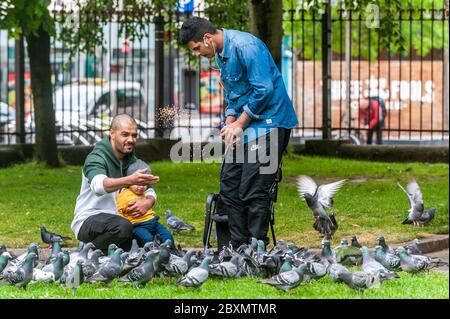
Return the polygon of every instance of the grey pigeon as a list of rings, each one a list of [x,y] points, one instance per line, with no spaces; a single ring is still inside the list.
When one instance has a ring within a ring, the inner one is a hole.
[[[327,272],[333,282],[339,282],[343,281],[339,278],[339,274],[343,272],[348,272],[348,269],[344,266],[340,264],[336,263],[332,263],[327,269]]]
[[[300,285],[303,280],[304,276],[304,272],[306,271],[306,264],[301,265],[292,269],[292,270],[275,275],[268,279],[262,279],[257,282],[267,284],[282,290],[286,292],[289,290],[294,288]]]
[[[42,225],[40,227],[40,232],[42,241],[50,245],[54,240],[59,240],[63,241],[70,240],[72,239],[69,237],[60,235],[49,231]]]
[[[145,261],[141,265],[137,267],[132,269],[126,276],[126,278],[119,279],[119,281],[126,282],[130,282],[137,287],[145,286],[150,280],[154,275],[156,273],[156,269],[154,268],[155,260],[159,256],[159,251],[155,250],[151,250],[147,255]]]
[[[425,209],[423,213],[419,219],[419,224],[422,226],[430,222],[434,217],[436,213],[436,208],[432,208],[428,209]]]
[[[380,236],[376,239],[378,240],[378,245],[381,246],[384,252],[394,253],[394,251],[386,242],[384,236]]]
[[[40,258],[39,257],[39,255],[38,251],[39,245],[36,243],[30,243],[28,247],[26,252],[25,252],[16,258],[11,261],[10,264],[11,266],[16,268],[16,269],[22,265],[25,261],[28,254],[30,253],[34,253],[37,257],[36,259]],[[37,260],[36,261],[35,259],[33,267],[37,265]]]
[[[358,241],[356,236],[352,236],[351,239],[351,244],[353,247],[360,248],[362,247]]]
[[[64,267],[63,262],[64,253],[60,252],[59,252],[56,258],[51,264],[45,265],[42,269],[43,272],[49,272],[53,274],[54,276],[54,281],[55,281],[59,280],[62,275],[64,271]]]
[[[419,221],[424,211],[423,198],[421,191],[417,183],[413,178],[408,184],[406,190],[397,182],[398,185],[407,195],[410,207],[408,211],[408,215],[402,224],[414,224],[415,227],[420,225]]]
[[[191,249],[182,257],[172,254],[170,254],[169,261],[164,265],[165,269],[169,272],[169,275],[183,275],[187,273],[189,269],[189,266],[191,258],[196,252],[194,249]]]
[[[62,240],[58,238],[54,238],[52,239],[51,248],[51,254],[47,260],[46,263],[46,265],[51,264],[57,258],[58,254],[62,251],[61,246],[61,244]]]
[[[124,249],[118,248],[111,257],[110,260],[101,265],[97,270],[90,278],[86,279],[86,283],[91,283],[100,282],[108,284],[115,278],[121,274],[123,267],[121,256]]]
[[[293,261],[294,257],[292,253],[289,253],[285,255],[283,262],[281,265],[278,273],[280,273],[292,270],[293,266]]]
[[[375,248],[375,260],[382,264],[385,267],[389,270],[395,271],[400,269],[400,258],[394,254],[389,252],[385,252],[381,246],[377,245]]]
[[[166,210],[165,214],[166,218],[166,222],[170,229],[175,233],[177,233],[184,230],[195,230],[195,228],[178,217],[174,215],[171,211],[172,210]]]
[[[370,272],[363,272],[365,271],[354,272],[342,271],[338,273],[338,278],[347,285],[351,288],[361,291],[371,287],[378,286],[381,282],[379,274]]]
[[[321,278],[327,274],[327,266],[321,263],[317,262],[306,262],[306,266],[304,275],[304,279],[305,281],[309,281],[316,280]]]
[[[23,288],[25,289],[28,284],[32,280],[33,274],[33,265],[37,256],[35,253],[31,252],[27,254],[24,262],[22,264],[17,270],[9,272],[4,274],[4,278],[0,282],[0,286],[7,285],[14,285],[19,288]]]
[[[237,255],[236,255],[232,257],[230,261],[225,261],[220,263],[210,264],[209,267],[209,273],[220,277],[228,278],[232,278],[237,277],[240,272],[239,256]]]
[[[333,250],[331,249],[330,242],[329,240],[324,239],[322,242],[322,247],[321,254],[322,258],[326,258],[330,264],[332,264],[336,263],[336,262]]]
[[[107,253],[107,255],[105,256],[101,256],[99,259],[99,263],[102,264],[110,260],[110,259],[114,253],[118,248],[118,246],[116,244],[112,243],[108,246]]]
[[[422,255],[422,252],[419,247],[419,243],[420,243],[418,239],[414,239],[412,242],[405,246],[405,248],[408,254],[411,254]]]
[[[0,255],[0,278],[1,280],[2,273],[3,271],[6,267],[8,263],[12,258],[11,254],[5,250]]]
[[[300,176],[297,183],[300,197],[304,199],[312,212],[315,220],[314,228],[329,239],[337,229],[338,225],[333,215],[329,215],[326,210],[333,208],[333,197],[342,186],[346,180],[342,180],[335,182],[318,186],[310,176]]]
[[[364,272],[373,273],[379,275],[381,281],[390,280],[390,279],[399,278],[399,276],[394,272],[389,270],[380,263],[370,256],[370,254],[368,248],[364,246],[361,249],[363,257],[362,264],[362,269]]]
[[[399,247],[398,246],[397,251],[399,255],[401,263],[401,267],[403,271],[415,274],[420,272],[423,271],[427,270],[431,262],[431,258],[418,258],[411,255],[408,255],[404,247]]]
[[[82,249],[80,252],[76,252],[76,251],[71,254],[70,255],[70,260],[69,264],[73,269],[77,263],[78,259],[79,260],[83,261],[83,263],[87,261],[88,259],[88,254],[90,250],[95,248],[95,246],[94,244],[89,242],[89,243],[84,244]]]
[[[176,283],[177,286],[192,287],[199,288],[208,279],[209,275],[208,267],[212,259],[212,256],[206,256],[203,260],[200,266],[196,267],[192,269]]]
[[[85,278],[88,278],[92,276],[98,269],[100,265],[99,260],[99,259],[102,255],[102,251],[99,249],[94,250],[89,258],[90,259],[85,260],[82,267],[83,273]]]
[[[85,280],[82,268],[84,262],[82,259],[78,259],[76,263],[74,268],[69,272],[67,274],[63,282],[64,286],[65,286],[64,291],[65,295],[66,293],[67,295],[68,289],[72,289],[73,293],[73,295],[75,295],[77,290],[79,287],[84,281]]]

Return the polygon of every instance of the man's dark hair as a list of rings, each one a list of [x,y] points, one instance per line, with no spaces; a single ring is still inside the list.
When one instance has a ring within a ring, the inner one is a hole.
[[[186,45],[191,41],[195,42],[199,42],[203,41],[203,38],[206,33],[215,34],[217,30],[214,26],[209,20],[199,17],[191,17],[184,22],[181,28],[180,35],[180,41],[182,45]]]

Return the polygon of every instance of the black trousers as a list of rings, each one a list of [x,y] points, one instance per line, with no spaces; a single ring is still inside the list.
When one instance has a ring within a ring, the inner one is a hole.
[[[374,131],[376,132],[376,144],[381,145],[382,143],[382,134],[383,124],[381,123],[377,123],[373,128],[369,128],[368,131],[367,140],[367,144],[372,144],[372,140]]]
[[[83,222],[78,234],[78,240],[85,242],[92,242],[96,248],[101,250],[105,253],[112,242],[126,251],[130,250],[131,246],[133,230],[133,226],[130,221],[120,216],[106,213],[100,213],[89,217]]]
[[[290,129],[279,128],[274,130],[277,134],[268,134],[257,141],[252,141],[244,145],[243,158],[238,155],[242,153],[239,148],[233,151],[233,163],[227,163],[227,155],[222,165],[220,180],[220,199],[217,204],[217,212],[221,215],[228,214],[228,224],[233,247],[236,248],[245,243],[249,243],[251,236],[264,241],[267,245],[269,242],[268,233],[270,214],[270,198],[269,194],[270,188],[275,181],[279,165],[281,162],[282,155],[289,141],[290,133]],[[265,154],[270,155],[278,163],[264,163],[266,159],[258,152],[266,152]],[[264,168],[267,169],[275,165],[275,170],[269,169],[269,173],[263,172]],[[270,144],[275,154],[270,154]],[[271,142],[275,136],[276,140]],[[265,142],[261,143],[262,138]]]

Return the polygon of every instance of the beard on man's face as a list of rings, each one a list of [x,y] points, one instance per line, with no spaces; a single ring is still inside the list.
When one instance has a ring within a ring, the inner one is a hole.
[[[132,152],[134,148],[134,144],[129,142],[119,143],[121,142],[116,142],[116,147],[119,152],[123,154],[128,154]]]

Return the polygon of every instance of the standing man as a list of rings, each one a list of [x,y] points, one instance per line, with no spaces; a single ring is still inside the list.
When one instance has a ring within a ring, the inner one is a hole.
[[[376,135],[376,144],[381,146],[382,142],[382,131],[384,127],[384,120],[386,116],[386,109],[383,100],[379,97],[376,96],[372,97],[364,98],[360,100],[360,120],[363,124],[362,128],[367,129],[367,144],[372,144],[373,134],[375,131]]]
[[[109,135],[97,143],[91,153],[86,158],[82,173],[82,181],[80,193],[77,199],[74,214],[74,218],[71,227],[78,240],[85,242],[91,242],[99,249],[106,251],[111,242],[128,251],[131,246],[133,227],[128,220],[118,215],[116,203],[116,194],[119,189],[133,185],[147,186],[159,182],[159,177],[147,174],[145,169],[138,170],[131,175],[126,176],[127,167],[136,161],[134,147],[137,141],[137,133],[138,127],[134,119],[126,114],[119,114],[112,119]],[[145,193],[145,198],[136,199],[129,203],[129,211],[134,212],[133,217],[143,216],[154,204],[156,200],[156,194],[150,186]]]
[[[297,118],[280,73],[266,45],[258,38],[248,33],[234,30],[216,29],[211,22],[203,18],[194,17],[185,21],[181,29],[181,43],[188,46],[196,55],[210,58],[214,57],[221,72],[221,80],[224,86],[226,109],[225,114],[226,118],[225,125],[220,134],[226,145],[226,152],[220,175],[220,199],[217,205],[218,214],[228,215],[228,222],[233,248],[249,242],[251,237],[263,240],[267,245],[269,241],[267,236],[270,214],[270,188],[275,181],[282,154],[288,144],[291,130],[298,124]],[[263,162],[263,156],[269,153],[272,163]],[[232,161],[227,160],[227,153],[231,149]],[[263,171],[269,166],[275,165],[275,170]]]

